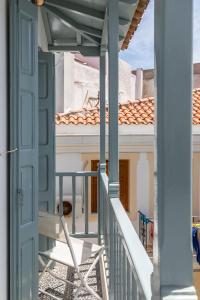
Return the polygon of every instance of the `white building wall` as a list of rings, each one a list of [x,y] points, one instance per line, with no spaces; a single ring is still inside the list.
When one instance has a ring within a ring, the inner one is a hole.
[[[137,167],[137,177],[136,175],[137,187],[136,189],[137,193],[137,209],[141,211],[148,216],[150,215],[149,208],[149,164],[147,158],[147,153],[142,153],[141,151]]]
[[[122,103],[127,103],[128,100],[135,100],[135,77],[131,72],[131,68],[129,64],[122,60],[119,60],[119,102]],[[108,80],[107,83],[108,85]]]
[[[154,70],[152,69],[148,69],[150,70],[143,70],[143,97],[153,97],[154,95]],[[198,88],[200,88],[200,63],[197,63],[193,64],[193,89]],[[137,72],[136,70],[135,72]],[[137,92],[136,93],[137,95]]]
[[[83,170],[84,166],[84,162],[82,162],[80,153],[70,153],[60,152],[58,151],[59,147],[59,145],[57,145],[56,160],[56,172],[77,172]],[[78,215],[80,215],[82,206],[82,193],[83,189],[82,178],[80,177],[76,177],[76,208],[77,206],[76,213]],[[72,204],[72,177],[64,177],[63,182],[63,195],[64,201],[68,201]],[[56,200],[58,204],[59,202],[59,184],[58,177],[56,177]]]
[[[90,66],[89,63],[82,63],[74,59],[74,54],[70,53],[64,53],[64,87],[63,85],[64,93],[64,110],[61,112],[66,112],[70,110],[78,110],[82,108],[84,101],[86,97],[92,97],[97,98],[99,90],[99,70],[93,66]],[[131,72],[131,67],[125,62],[119,59],[119,102],[122,103],[135,99],[135,76]],[[106,95],[108,95],[108,85],[107,74],[106,77]],[[59,107],[61,107],[60,100],[56,98],[56,102],[59,103]],[[108,96],[106,96],[106,100],[108,103]],[[58,107],[58,104],[55,106]]]
[[[0,49],[1,64],[0,71],[0,125],[0,152],[4,152],[7,148],[7,102],[8,98],[7,91],[7,55],[8,51],[7,46],[7,0],[0,0],[0,34],[1,38]],[[2,300],[6,300],[8,296],[7,293],[7,281],[8,261],[7,252],[8,254],[7,243],[8,232],[7,225],[7,206],[8,202],[7,193],[7,158],[5,155],[1,155],[0,158],[0,197],[0,237],[1,235],[0,251],[0,297]]]
[[[75,97],[74,93],[74,56],[73,54],[69,52],[65,52],[64,55],[64,76],[63,80],[64,98],[62,101],[64,101],[64,111],[62,112],[66,112],[74,106],[74,101]]]
[[[64,88],[63,90],[64,82],[64,53],[55,53],[55,88],[56,106],[56,112],[63,112],[64,110],[64,100],[63,102],[64,96]]]
[[[75,61],[74,64],[74,83],[73,81],[74,87],[74,94],[73,105],[73,109],[79,109],[81,108],[86,97],[88,94],[88,97],[92,97],[97,98],[99,89],[99,71],[96,69],[86,65],[82,64],[79,63]]]

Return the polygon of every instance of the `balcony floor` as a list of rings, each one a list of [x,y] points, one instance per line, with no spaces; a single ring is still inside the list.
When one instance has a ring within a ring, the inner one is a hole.
[[[74,299],[74,294],[76,290],[69,284],[65,284],[61,281],[58,280],[54,278],[48,273],[47,272],[41,281],[39,287],[56,296],[59,297],[64,300],[70,300]],[[102,290],[100,274],[100,266],[98,263],[89,277],[88,280],[89,286],[93,289],[101,296],[102,296]],[[56,264],[54,270],[54,272],[58,274],[64,278],[73,282],[78,283],[79,283],[77,276],[74,272],[72,268],[66,267],[60,264]],[[95,297],[89,294],[86,290],[82,290],[79,295],[79,299],[90,300],[96,299]],[[83,274],[87,271],[90,266],[91,262],[92,264],[92,259],[90,259],[86,263],[82,265],[80,269]],[[40,294],[38,298],[40,300],[49,300],[53,299],[48,296]]]

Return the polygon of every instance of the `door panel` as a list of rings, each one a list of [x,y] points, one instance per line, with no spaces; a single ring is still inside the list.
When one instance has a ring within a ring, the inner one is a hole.
[[[53,212],[55,207],[55,122],[54,118],[55,114],[55,97],[54,89],[55,84],[54,81],[54,69],[55,65],[54,60],[54,55],[50,53],[39,52],[39,67],[38,71],[39,93],[39,209],[44,211]],[[52,246],[52,242],[48,239],[44,237],[40,236],[39,239],[39,247],[40,251],[47,250]]]
[[[129,211],[129,161],[127,160],[120,160],[119,163],[119,172],[120,190],[120,199],[126,211]]]
[[[120,191],[120,199],[126,211],[129,211],[129,161],[127,160],[120,160],[119,163],[119,171]],[[97,178],[92,176],[91,181],[91,212],[96,214],[97,210]],[[99,162],[99,160],[92,160],[91,163],[91,170],[93,171],[97,171]],[[106,161],[106,172],[108,176],[108,161]]]
[[[52,212],[55,206],[55,108],[54,67],[54,55],[50,53],[39,52],[39,71],[38,69],[39,77],[39,209],[46,208],[47,211]]]
[[[18,259],[17,278],[16,279],[18,283],[17,288],[17,299],[22,300],[37,299],[37,276],[38,272],[37,265],[38,241],[37,221],[38,201],[38,111],[38,77],[37,62],[38,58],[37,49],[37,8],[29,2],[25,0],[18,0],[18,10],[17,19],[19,37],[18,38],[18,108],[16,113],[18,124],[18,186],[17,190],[18,212]]]

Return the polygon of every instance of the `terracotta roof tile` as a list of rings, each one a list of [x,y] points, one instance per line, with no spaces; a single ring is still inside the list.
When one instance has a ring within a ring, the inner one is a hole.
[[[127,124],[130,125],[141,125],[143,124],[148,125],[154,123],[154,98],[150,97],[133,102],[129,102],[125,104],[119,104],[119,112],[118,116],[119,120],[119,125]],[[61,124],[70,125],[70,124],[75,125],[98,125],[100,122],[100,115],[99,108],[94,108],[96,109],[85,110],[67,113],[68,114],[56,114],[56,119],[55,121],[57,125]],[[200,89],[195,89],[193,92],[193,125],[200,125]],[[108,109],[107,107],[106,116],[106,121],[108,124]]]
[[[144,13],[144,12],[148,5],[150,0],[139,0],[137,6],[137,7],[133,16],[132,21],[130,25],[125,38],[122,45],[121,49],[123,50],[127,49],[130,41],[134,34],[137,29],[140,22]]]

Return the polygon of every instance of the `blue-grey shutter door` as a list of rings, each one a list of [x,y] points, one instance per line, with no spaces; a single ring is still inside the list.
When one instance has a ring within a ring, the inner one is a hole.
[[[39,116],[39,205],[41,209],[51,212],[54,210],[55,202],[55,99],[54,66],[55,68],[54,59],[53,53],[39,52]]]
[[[54,55],[51,53],[43,52],[39,52],[39,67],[38,71],[39,89],[39,209],[44,211],[53,212],[55,207],[55,86],[54,67],[55,69]],[[44,238],[45,237],[40,237],[39,242],[39,246],[40,250],[46,250],[49,246],[49,240]]]
[[[38,62],[37,39],[37,8],[27,0],[19,0],[18,3],[18,80],[18,146],[18,187],[17,191],[18,211],[18,283],[18,300],[33,300],[37,299],[37,278],[38,270],[37,266],[38,242],[37,216],[38,210]]]

